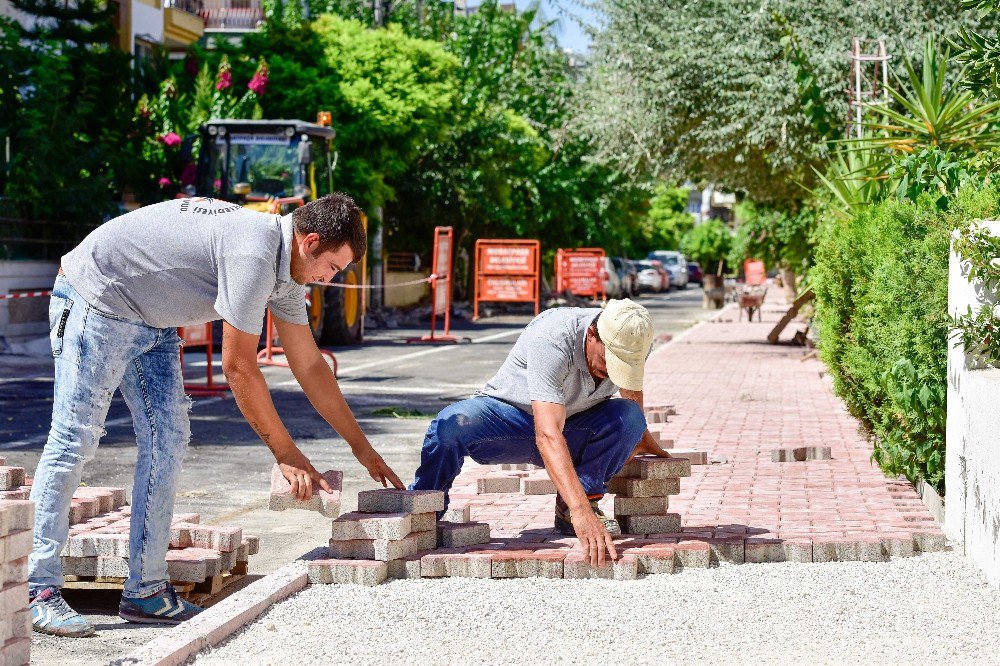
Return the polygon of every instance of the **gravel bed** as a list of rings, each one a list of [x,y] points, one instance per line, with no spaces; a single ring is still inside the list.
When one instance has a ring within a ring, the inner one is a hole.
[[[833,664],[996,663],[1000,648],[1000,592],[989,586],[974,565],[955,553],[940,553],[882,563],[777,564],[728,566],[649,577],[639,581],[505,580],[438,579],[393,581],[374,588],[314,585],[272,609],[221,646],[196,658],[199,665],[244,663],[263,664],[313,663],[382,664],[589,664],[738,663],[742,664],[827,663]]]

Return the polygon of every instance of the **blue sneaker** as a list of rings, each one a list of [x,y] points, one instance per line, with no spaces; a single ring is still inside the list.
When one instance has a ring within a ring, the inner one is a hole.
[[[30,597],[29,607],[31,614],[33,630],[41,633],[65,637],[91,637],[95,632],[94,626],[84,617],[72,609],[62,597],[59,588],[52,586],[40,589],[35,595]]]
[[[119,616],[129,622],[155,624],[167,624],[176,625],[190,619],[205,609],[180,599],[172,586],[168,584],[166,588],[157,594],[144,598],[130,598],[122,597],[119,608]]]

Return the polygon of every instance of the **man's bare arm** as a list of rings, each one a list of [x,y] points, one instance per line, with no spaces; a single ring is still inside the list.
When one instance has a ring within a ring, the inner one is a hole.
[[[405,487],[400,479],[373,448],[358,424],[344,397],[334,374],[318,348],[309,326],[290,323],[274,317],[290,369],[312,405],[331,427],[343,437],[360,463],[366,468],[373,479],[385,486],[387,482],[398,488]]]
[[[613,560],[617,555],[612,539],[604,526],[592,511],[585,491],[576,472],[563,432],[566,418],[565,405],[538,401],[532,401],[537,446],[549,475],[560,495],[569,507],[574,528],[584,550],[594,566],[604,566],[606,550]]]
[[[662,457],[671,457],[669,453],[662,448],[647,428],[644,432],[631,457],[641,454],[650,454]],[[618,389],[622,398],[634,401],[639,405],[640,409],[644,409],[644,396],[643,391],[631,391],[624,389]]]
[[[240,409],[247,421],[273,454],[283,474],[291,485],[293,494],[302,500],[311,497],[314,482],[325,490],[331,490],[330,486],[315,469],[294,443],[278,416],[265,381],[257,363],[256,353],[259,336],[244,332],[224,321],[222,363],[224,372]]]

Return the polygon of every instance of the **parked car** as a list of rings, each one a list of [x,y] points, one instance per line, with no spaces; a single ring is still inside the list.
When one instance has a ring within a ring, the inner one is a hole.
[[[688,262],[687,268],[689,283],[694,283],[700,286],[703,286],[703,273],[700,265],[696,262]]]
[[[626,292],[625,287],[619,274],[611,258],[604,257],[602,266],[603,280],[603,285],[607,298],[621,298],[625,296]]]
[[[670,275],[671,284],[680,289],[686,288],[688,283],[687,259],[681,252],[660,250],[661,251],[652,251],[648,254],[647,259],[660,261]]]
[[[638,269],[638,283],[641,291],[652,291],[658,293],[670,288],[669,275],[658,261],[644,260],[639,260],[634,262]]]
[[[638,280],[638,271],[631,261],[623,257],[615,257],[611,260],[622,284],[622,293],[621,297],[629,297],[637,295],[639,291]]]

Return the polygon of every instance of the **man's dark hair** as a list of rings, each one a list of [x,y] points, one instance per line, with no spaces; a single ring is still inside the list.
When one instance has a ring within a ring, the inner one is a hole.
[[[600,317],[601,313],[598,313],[592,321],[589,327],[593,332],[593,334],[598,342],[602,342],[599,332],[598,327],[598,321]]]
[[[354,261],[359,261],[367,252],[367,242],[366,233],[362,219],[362,211],[351,197],[341,193],[335,193],[320,198],[294,210],[292,214],[294,227],[301,234],[317,233],[320,238],[320,252],[338,248],[345,244],[349,245],[354,255]]]

